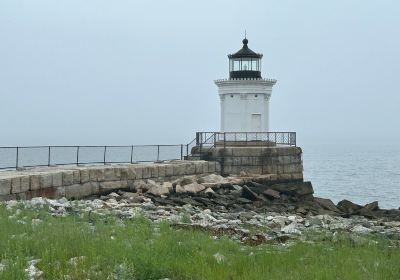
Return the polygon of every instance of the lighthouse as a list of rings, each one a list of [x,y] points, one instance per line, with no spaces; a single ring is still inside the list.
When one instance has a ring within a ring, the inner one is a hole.
[[[228,55],[229,61],[229,78],[214,81],[217,86],[220,99],[220,128],[221,132],[269,132],[269,104],[273,86],[277,83],[275,79],[265,79],[261,77],[262,61],[263,55],[252,51],[248,46],[248,38],[243,39],[243,46],[240,50],[233,54]]]

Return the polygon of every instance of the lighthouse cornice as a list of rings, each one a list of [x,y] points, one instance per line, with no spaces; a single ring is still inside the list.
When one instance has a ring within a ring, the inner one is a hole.
[[[271,95],[272,91],[272,87],[278,82],[274,79],[221,79],[214,81],[218,88],[219,95],[232,94],[262,94]]]
[[[228,79],[220,79],[214,80],[214,82],[217,86],[221,86],[226,85],[224,86],[230,85],[234,86],[242,84],[255,85],[266,85],[271,86],[275,85],[277,81],[276,79],[262,78],[232,78]]]

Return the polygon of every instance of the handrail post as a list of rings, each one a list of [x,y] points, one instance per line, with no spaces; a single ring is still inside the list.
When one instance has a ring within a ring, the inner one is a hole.
[[[50,166],[51,156],[51,146],[49,146],[48,149],[48,166]]]
[[[157,161],[159,161],[160,145],[157,145]]]
[[[214,131],[214,145],[216,148],[217,142],[216,133]]]
[[[107,146],[104,146],[104,155],[103,160],[105,166],[106,164],[106,158]]]
[[[133,147],[135,146],[131,145],[131,149],[130,162],[132,165],[133,161]]]
[[[226,147],[226,132],[224,132],[224,150]]]
[[[76,165],[79,166],[79,154],[80,146],[77,146],[76,162]]]
[[[19,157],[19,148],[17,145],[16,150],[16,169],[18,169]]]
[[[186,144],[186,156],[189,156],[189,144]]]
[[[181,160],[183,160],[183,144],[179,145],[181,146],[180,153],[181,151]]]

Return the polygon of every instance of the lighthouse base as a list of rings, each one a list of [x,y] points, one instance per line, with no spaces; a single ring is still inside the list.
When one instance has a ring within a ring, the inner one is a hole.
[[[269,174],[278,176],[280,179],[295,180],[303,179],[303,174],[302,151],[300,147],[276,146],[272,147],[264,146],[249,146],[231,145],[226,147],[216,146],[207,151],[207,155],[203,155],[206,159],[220,162],[222,175],[238,175],[242,173],[253,174]]]

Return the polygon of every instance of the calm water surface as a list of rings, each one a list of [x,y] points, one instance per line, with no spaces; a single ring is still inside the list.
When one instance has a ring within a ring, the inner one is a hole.
[[[343,199],[347,199],[360,204],[364,204],[377,200],[382,208],[400,208],[400,144],[366,144],[362,145],[358,144],[340,144],[301,144],[303,150],[304,172],[304,178],[312,182],[316,196],[332,199],[335,203]]]

